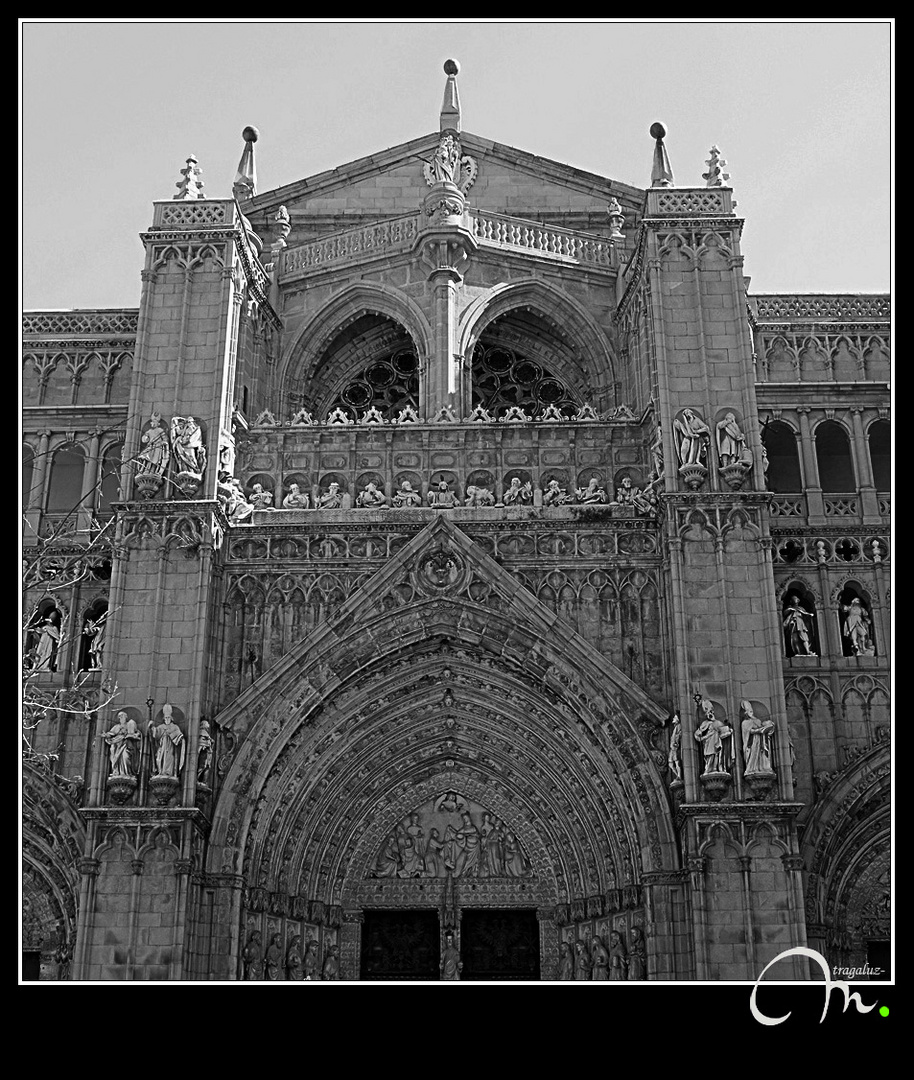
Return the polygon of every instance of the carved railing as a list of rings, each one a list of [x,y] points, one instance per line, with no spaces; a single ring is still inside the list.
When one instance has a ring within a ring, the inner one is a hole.
[[[891,498],[889,494],[879,494],[878,495],[879,514],[887,517],[891,515]]]
[[[890,319],[891,301],[887,295],[759,295],[755,298],[759,320],[820,319],[825,320],[852,319]]]
[[[520,250],[548,257],[603,269],[612,269],[614,244],[605,238],[502,215],[474,210],[470,212],[473,232],[481,244],[506,249]]]
[[[154,205],[154,217],[153,226],[161,228],[182,228],[230,224],[233,219],[233,202],[229,200],[205,200],[194,200],[157,201]]]
[[[134,309],[120,310],[48,311],[23,313],[23,324],[22,331],[24,335],[54,335],[69,334],[87,336],[115,334],[120,335],[137,334],[138,311]]]
[[[289,249],[282,255],[281,276],[287,277],[303,273],[355,258],[375,254],[384,255],[407,249],[416,238],[419,228],[419,214],[413,213],[381,222],[351,229]]]
[[[824,503],[825,515],[829,517],[849,517],[858,515],[858,500],[855,495],[847,494],[824,496]]]
[[[773,498],[770,505],[770,512],[772,516],[781,517],[795,517],[800,518],[806,516],[806,507],[805,496],[801,495],[780,496]]]
[[[689,216],[697,214],[728,214],[732,212],[732,193],[727,189],[702,189],[670,190],[666,189],[652,190],[648,192],[648,215],[666,215]]]

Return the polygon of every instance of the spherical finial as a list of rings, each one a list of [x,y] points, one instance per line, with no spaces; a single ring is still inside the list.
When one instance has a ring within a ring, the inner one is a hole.
[[[250,126],[246,126],[242,132],[242,136],[245,142],[252,143],[256,142],[259,137],[259,132],[257,128]]]
[[[443,66],[444,72],[449,76],[455,76],[459,74],[460,66],[458,61],[453,59],[447,59]]]
[[[649,131],[650,135],[656,140],[663,139],[667,133],[667,128],[662,122],[656,122],[651,125]]]

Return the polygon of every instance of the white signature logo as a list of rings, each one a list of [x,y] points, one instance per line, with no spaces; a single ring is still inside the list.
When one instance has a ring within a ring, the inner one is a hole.
[[[868,1013],[877,1006],[878,1002],[868,1005],[864,1005],[858,993],[852,992],[845,981],[832,981],[832,972],[826,959],[817,951],[804,947],[795,947],[782,952],[766,965],[756,981],[750,996],[750,1010],[754,1018],[763,1025],[770,1026],[781,1024],[790,1017],[790,1013],[778,1018],[771,1018],[761,1012],[756,1003],[756,995],[759,984],[763,976],[774,964],[787,957],[800,955],[805,956],[818,963],[825,977],[825,1003],[819,1023],[824,1021],[829,1006],[831,990],[837,988],[844,992],[844,1002],[843,1011],[846,1012],[852,1000],[859,1012]]]

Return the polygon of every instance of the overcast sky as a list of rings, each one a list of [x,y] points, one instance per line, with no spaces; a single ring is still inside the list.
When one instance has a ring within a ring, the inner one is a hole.
[[[144,251],[137,234],[151,224],[152,200],[172,197],[185,159],[193,152],[203,168],[206,195],[227,198],[242,148],[241,128],[253,123],[262,133],[256,149],[260,193],[436,130],[444,83],[442,62],[452,56],[462,63],[459,80],[464,130],[637,186],[649,185],[652,145],[647,128],[658,118],[668,126],[667,146],[678,185],[701,185],[709,146],[717,142],[729,164],[739,214],[747,219],[742,245],[752,292],[886,292],[890,285],[891,28],[888,22],[718,23],[355,23],[26,22],[22,26],[23,307],[27,308],[137,307]]]

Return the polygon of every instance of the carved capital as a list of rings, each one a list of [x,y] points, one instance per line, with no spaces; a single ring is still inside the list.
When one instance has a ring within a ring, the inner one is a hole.
[[[785,870],[790,871],[802,871],[805,865],[803,857],[799,855],[786,854],[782,856],[782,860]]]
[[[89,876],[95,876],[99,873],[100,867],[100,861],[97,859],[84,857],[78,860],[78,869],[81,874]]]
[[[174,866],[176,874],[190,874],[193,869],[193,861],[189,859],[180,859],[175,862]]]
[[[140,859],[131,860],[131,870],[134,875],[142,875],[144,868],[144,862]]]
[[[342,920],[344,924],[362,924],[365,920],[364,911],[358,910],[356,911],[344,911],[342,915]]]

